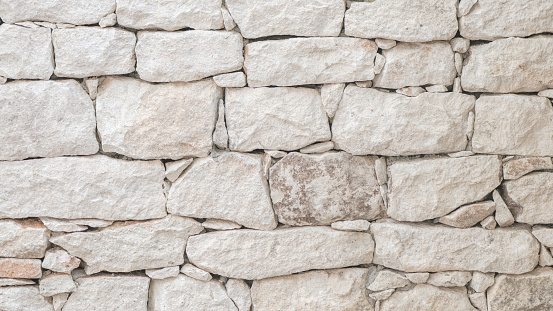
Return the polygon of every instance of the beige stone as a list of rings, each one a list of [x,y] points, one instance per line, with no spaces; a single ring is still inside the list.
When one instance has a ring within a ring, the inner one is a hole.
[[[39,287],[40,293],[43,296],[48,297],[63,293],[69,293],[75,290],[76,286],[70,274],[55,273],[47,276],[41,279]]]
[[[41,263],[41,259],[29,259],[7,258],[0,258],[0,278],[15,278],[34,279],[38,279],[42,277]]]
[[[241,225],[231,221],[222,220],[218,219],[208,219],[202,223],[202,226],[207,229],[218,230],[231,230],[238,229],[242,227]]]
[[[471,11],[472,7],[476,4],[478,0],[461,0],[459,1],[458,10],[458,16],[461,17],[467,15]]]
[[[55,311],[62,311],[62,309],[66,302],[69,296],[69,294],[67,293],[61,293],[63,294],[58,294],[53,296],[52,299],[52,303],[54,310]]]
[[[553,173],[547,172],[536,172],[524,176],[516,180],[510,180],[503,183],[503,196],[513,215],[515,220],[522,223],[534,224],[553,223],[553,216],[550,212],[551,201],[553,200],[553,191],[550,190],[553,185]]]
[[[553,98],[553,89],[548,89],[546,90],[541,91],[536,95],[549,98]]]
[[[360,232],[368,230],[370,226],[370,222],[366,220],[361,219],[359,220],[351,220],[339,221],[331,223],[331,228],[336,229],[334,230],[349,231],[360,231]]]
[[[173,278],[178,276],[180,272],[180,267],[178,266],[171,266],[173,267],[168,267],[157,269],[147,269],[145,270],[145,274],[152,279],[160,279]]]
[[[537,269],[529,273],[520,275],[500,275],[496,277],[495,284],[487,290],[488,311],[509,310],[548,310],[553,308],[553,269],[548,267]]]
[[[469,299],[472,305],[481,311],[488,311],[487,301],[485,293],[472,293],[474,294],[469,294]]]
[[[108,221],[100,219],[70,219],[69,222],[79,225],[91,227],[96,228],[101,228],[106,227],[112,224],[114,222],[112,221]]]
[[[532,233],[538,240],[540,242],[547,247],[553,247],[553,228],[546,227],[542,226],[536,226],[532,228]]]
[[[102,28],[114,26],[117,22],[117,15],[114,13],[110,13],[102,18],[99,22],[99,26]]]
[[[409,280],[405,276],[393,271],[389,270],[383,270],[378,273],[373,281],[367,284],[367,289],[374,292],[379,291],[404,287],[411,284]]]
[[[331,140],[326,142],[318,143],[310,145],[306,147],[300,149],[300,153],[309,154],[317,154],[324,153],[333,149],[334,148],[334,144]]]
[[[474,271],[472,275],[472,278],[469,286],[477,292],[485,292],[487,288],[488,288],[494,284],[495,277],[494,273],[484,273],[476,271]]]
[[[225,112],[224,101],[220,98],[218,105],[217,121],[215,126],[215,130],[213,132],[213,144],[218,148],[224,150],[228,150],[228,132],[226,128],[225,117]]]
[[[540,170],[546,170],[553,169],[553,165],[552,161],[550,157],[525,157],[521,158],[517,158],[504,163],[503,166],[503,178],[506,180],[517,179],[533,171]]]
[[[465,205],[460,207],[456,210],[449,214],[438,219],[439,222],[453,227],[462,228],[466,228],[474,226],[485,218],[493,214],[496,208],[496,204],[492,201],[485,201],[483,202]]]
[[[52,311],[54,306],[44,297],[39,294],[38,286],[9,286],[7,287],[0,287],[0,304],[0,310],[21,311],[31,310],[34,311]]]
[[[377,38],[376,37],[375,42],[380,49],[384,50],[392,48],[395,46],[396,46],[397,42],[395,40],[379,38]]]
[[[542,244],[541,245],[540,250],[539,265],[543,267],[544,266],[553,266],[553,258],[549,250]]]
[[[250,288],[247,283],[243,280],[237,279],[229,279],[225,285],[227,292],[228,296],[231,298],[238,309],[238,311],[250,311],[252,302],[251,299],[251,293]]]
[[[412,290],[406,291],[397,291],[388,299],[381,302],[381,311],[411,310],[430,311],[476,311],[468,299],[466,288],[441,288],[426,284],[417,284]]]
[[[213,78],[216,84],[220,87],[242,87],[246,86],[246,76],[243,72],[239,71],[240,72],[227,73],[215,76]]]
[[[345,86],[345,83],[331,83],[329,84],[324,84],[321,88],[321,94],[322,102],[328,117],[333,118],[335,114],[342,97]]]
[[[94,1],[84,0],[74,0],[70,1],[60,0],[3,0],[0,4],[0,15],[5,23],[13,23],[23,21],[44,21],[54,23],[67,23],[75,25],[97,24],[105,15],[115,12],[115,0],[98,0]]]
[[[49,230],[56,232],[73,232],[84,231],[88,229],[88,227],[86,226],[80,225],[73,223],[68,220],[57,219],[48,217],[41,217],[40,220]]]
[[[198,268],[191,264],[186,264],[181,268],[180,272],[189,277],[202,281],[206,282],[211,280],[212,278],[211,274],[210,273]]]
[[[466,53],[468,50],[470,46],[470,40],[465,38],[459,37],[458,37],[451,40],[450,43],[454,52],[461,53]]]
[[[33,258],[43,258],[48,246],[48,240],[50,236],[50,232],[48,230],[41,222],[33,220],[26,220],[22,221],[5,219],[6,220],[0,220],[0,257]]]
[[[230,13],[226,7],[222,7],[221,10],[221,12],[223,19],[224,26],[226,30],[233,30],[236,26],[236,24],[233,19]]]
[[[472,273],[467,271],[445,271],[443,272],[431,273],[427,281],[428,284],[439,287],[464,287],[472,278]]]
[[[481,221],[481,226],[485,229],[492,230],[496,228],[497,224],[495,220],[494,216],[488,216],[488,217]]]
[[[425,92],[427,91],[424,88],[420,87],[404,87],[406,88],[401,88],[396,90],[396,93],[407,96],[412,97],[416,97]]]
[[[427,281],[430,275],[428,272],[420,272],[416,273],[407,273],[405,274],[406,278],[412,282],[417,284],[424,283]]]
[[[166,171],[165,175],[168,180],[172,182],[175,182],[185,169],[188,168],[191,163],[192,163],[193,159],[185,159],[181,160],[172,162],[166,162],[165,165]]]
[[[68,252],[58,247],[54,247],[47,250],[42,263],[42,268],[51,270],[55,272],[64,273],[71,273],[75,269],[79,267],[81,260],[78,258],[69,254]]]
[[[498,225],[502,227],[507,227],[513,224],[515,219],[506,204],[502,197],[497,190],[494,190],[492,194],[495,205],[495,219]]]

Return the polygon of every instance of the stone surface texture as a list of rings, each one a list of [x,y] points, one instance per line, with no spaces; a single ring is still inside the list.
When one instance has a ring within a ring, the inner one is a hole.
[[[48,240],[50,236],[50,232],[48,230],[41,222],[33,220],[18,221],[16,220],[0,220],[0,256],[3,257],[30,258],[40,258],[44,257],[48,244]]]
[[[41,311],[52,311],[52,305],[46,298],[39,294],[38,286],[8,286],[6,287],[0,287],[0,309],[7,310],[22,311],[26,310]]]
[[[0,16],[5,23],[13,23],[25,21],[43,21],[53,23],[66,23],[76,25],[84,25],[97,23],[105,16],[115,11],[116,4],[116,0],[98,0],[94,1],[82,0],[74,0],[70,1],[60,0],[3,0],[0,4]]]
[[[512,180],[504,182],[503,187],[503,193],[505,197],[505,201],[510,209],[514,217],[517,222],[532,224],[542,224],[553,223],[553,215],[549,214],[550,207],[550,203],[553,198],[553,192],[549,190],[553,182],[553,173],[549,172],[536,172],[524,176],[516,180]]]
[[[476,311],[477,309],[472,306],[468,298],[466,288],[441,288],[426,284],[417,284],[412,290],[406,291],[396,291],[389,299],[385,300],[381,303],[381,311],[408,310],[433,311]]]

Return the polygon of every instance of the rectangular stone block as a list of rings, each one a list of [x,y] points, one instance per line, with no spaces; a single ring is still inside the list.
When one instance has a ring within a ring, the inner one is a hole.
[[[30,258],[40,258],[44,257],[47,246],[48,248],[50,234],[49,230],[40,222],[35,220],[27,220],[23,221],[11,220],[5,219],[7,220],[0,220],[0,256],[3,257]]]
[[[53,311],[53,306],[49,301],[39,293],[38,286],[7,286],[5,287],[0,287],[0,304],[0,310],[22,310],[45,311]]]
[[[372,41],[364,39],[338,37],[340,38],[294,38],[290,39],[261,41],[251,43],[246,46],[244,67],[247,74],[248,83],[249,87],[270,86],[286,86],[344,82],[366,81],[374,79],[374,61],[377,51],[377,45]]]
[[[11,278],[34,279],[40,279],[42,275],[41,260],[39,259],[29,259],[7,258],[0,258],[0,278]]]
[[[116,0],[73,0],[69,1],[65,0],[2,0],[0,3],[0,18],[6,23],[13,23],[27,21],[42,21],[54,23],[67,23],[77,25],[97,24],[103,17],[115,11]]]
[[[522,223],[527,223],[532,225],[537,224],[549,224],[553,223],[553,215],[550,211],[553,198],[553,173],[549,172],[536,172],[523,176],[518,179],[505,181],[502,186],[504,198],[516,221]]]
[[[484,310],[474,308],[469,300],[466,287],[454,287],[450,288],[438,287],[427,284],[418,284],[408,291],[400,290],[395,291],[388,299],[382,301],[380,311],[414,310],[451,311],[471,311]]]

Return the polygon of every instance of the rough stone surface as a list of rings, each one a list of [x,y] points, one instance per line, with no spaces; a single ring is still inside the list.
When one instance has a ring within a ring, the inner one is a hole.
[[[96,104],[99,134],[104,152],[114,152],[135,158],[144,159],[151,159],[160,158],[177,159],[193,156],[207,156],[212,148],[212,137],[219,99],[223,98],[223,91],[210,79],[189,83],[174,83],[154,84],[131,78],[107,78],[100,87]]]
[[[55,311],[62,311],[62,309],[66,302],[69,296],[69,294],[67,293],[61,293],[63,294],[58,294],[53,296],[52,299],[52,303],[54,310]]]
[[[532,233],[538,240],[540,242],[547,247],[553,247],[553,228],[545,227],[541,226],[537,226],[532,229]]]
[[[494,284],[495,277],[493,273],[483,273],[476,271],[472,273],[472,278],[469,286],[477,292],[485,292],[487,288],[488,288]]]
[[[124,30],[116,28],[84,27],[77,27],[70,29],[54,29],[52,32],[52,39],[54,47],[56,67],[54,73],[60,77],[71,77],[80,78],[105,75],[126,74],[135,71],[135,61],[134,50],[136,42],[136,37],[134,33]]]
[[[345,87],[345,83],[331,83],[329,84],[324,84],[321,88],[321,94],[322,102],[328,117],[333,118],[338,108],[338,106],[342,98],[343,92]]]
[[[201,224],[204,228],[216,230],[229,230],[238,229],[242,227],[241,225],[234,222],[224,220],[214,219],[208,219]]]
[[[354,86],[348,86],[345,91],[341,102],[332,124],[333,140],[336,148],[342,149],[355,155],[376,154],[393,156],[404,155],[446,153],[464,150],[468,140],[465,131],[468,121],[468,115],[474,106],[475,98],[469,95],[452,93],[426,93],[414,98],[407,97],[399,94],[388,93],[369,88],[361,88]]]
[[[185,169],[189,167],[189,166],[193,161],[193,159],[185,159],[183,160],[171,162],[166,162],[165,165],[166,171],[165,175],[168,180],[172,182],[175,182]]]
[[[350,220],[333,222],[330,227],[337,230],[346,231],[366,231],[368,230],[370,226],[370,222],[366,220]]]
[[[409,280],[404,276],[396,272],[389,270],[383,270],[378,273],[373,281],[369,285],[368,283],[367,289],[374,292],[379,291],[404,287],[411,284]]]
[[[224,101],[221,99],[218,104],[217,120],[216,122],[215,129],[213,132],[213,144],[218,148],[224,150],[228,150],[228,134],[225,121],[225,110]]]
[[[244,64],[249,86],[254,87],[274,85],[275,86],[286,86],[310,84],[349,82],[372,80],[374,76],[374,61],[377,51],[377,45],[372,41],[363,39],[341,37],[337,38],[296,38],[281,40],[260,41],[248,44],[245,51],[246,58]]]
[[[472,278],[472,273],[467,271],[448,271],[444,272],[439,272],[430,274],[429,279],[428,277],[427,283],[438,287],[462,287],[466,285]]]
[[[211,274],[203,270],[198,268],[191,264],[186,264],[181,268],[180,272],[187,276],[191,277],[198,280],[207,282],[211,280],[212,278]]]
[[[537,269],[529,273],[521,275],[500,275],[496,277],[495,284],[487,290],[488,306],[488,311],[509,310],[548,310],[553,308],[553,269],[547,267]]]
[[[424,0],[420,1],[400,0],[391,1],[383,0],[378,0],[370,2],[352,2],[351,7],[345,14],[345,35],[364,38],[379,38],[390,39],[407,42],[420,42],[440,40],[448,40],[454,37],[458,29],[456,12],[457,0]]]
[[[170,82],[199,80],[211,76],[234,71],[242,69],[243,64],[242,43],[242,36],[236,32],[226,31],[216,31],[194,30],[181,32],[153,32],[143,31],[138,33],[138,41],[136,48],[137,65],[136,70],[143,80],[154,82]]]
[[[453,81],[456,76],[456,71],[454,63],[454,53],[449,43],[445,42],[431,42],[429,43],[399,43],[394,47],[390,49],[382,51],[382,55],[386,58],[386,62],[380,74],[375,77],[373,83],[375,87],[389,88],[396,89],[408,86],[419,86],[429,84],[438,84],[448,86],[452,85]]]
[[[252,294],[253,308],[257,311],[282,310],[314,310],[373,311],[374,309],[365,295],[365,284],[368,270],[360,268],[351,268],[322,271],[312,271],[293,275],[277,277],[254,281],[252,287]]]
[[[503,183],[503,194],[506,202],[514,217],[517,222],[532,224],[549,223],[553,223],[553,216],[550,211],[553,198],[553,191],[550,190],[553,185],[553,173],[545,172],[538,172],[529,174],[518,179],[507,181]]]
[[[495,215],[495,219],[498,224],[502,227],[506,227],[512,225],[514,222],[514,218],[512,214],[502,197],[497,190],[494,190],[492,194],[496,207]]]
[[[64,155],[87,155],[96,153],[99,147],[95,134],[96,123],[93,102],[75,80],[66,80],[64,81],[15,81],[0,86],[0,139],[2,143],[0,147],[0,160],[20,160],[32,157],[58,157]]]
[[[226,124],[228,132],[230,150],[248,152],[257,149],[296,150],[318,141],[325,141],[330,140],[331,136],[328,120],[321,102],[320,94],[316,90],[305,88],[231,88],[226,90],[225,101],[225,110]]]
[[[117,22],[117,16],[114,12],[103,17],[99,22],[99,26],[103,28],[108,27],[114,26]]]
[[[488,217],[484,219],[481,223],[481,226],[486,229],[491,230],[495,229],[497,225],[497,224],[495,220],[494,216],[488,216]]]
[[[112,220],[142,219],[159,218],[166,215],[165,202],[162,186],[165,171],[160,161],[126,161],[99,155],[97,156],[27,160],[16,162],[0,162],[0,218],[49,217],[70,219],[81,218],[96,218]]]
[[[323,142],[314,144],[300,149],[300,153],[309,154],[314,154],[323,153],[331,150],[334,148],[334,144],[331,140],[327,142]]]
[[[549,98],[553,98],[553,89],[548,89],[546,90],[541,91],[536,95]]]
[[[553,169],[553,165],[552,161],[550,157],[524,157],[511,160],[503,164],[503,178],[506,180],[517,179],[533,171],[540,170],[548,170]]]
[[[224,26],[226,30],[233,30],[236,26],[236,24],[233,19],[230,13],[226,7],[222,7],[221,10],[221,12],[223,19]]]
[[[272,202],[280,223],[291,225],[329,225],[336,221],[362,219],[371,220],[379,217],[383,213],[384,207],[374,169],[375,157],[361,157],[353,156],[343,152],[339,153],[332,152],[318,155],[309,155],[298,153],[290,153],[281,160],[271,167],[269,178]]]
[[[50,234],[47,228],[38,221],[32,220],[19,221],[18,220],[0,220],[0,257],[33,258],[43,258],[48,245],[48,241]]]
[[[467,15],[471,10],[473,6],[477,3],[478,0],[461,0],[459,1],[458,10],[458,14],[457,14],[459,17]]]
[[[512,228],[489,230],[478,228],[459,229],[442,226],[422,224],[407,224],[389,222],[385,223],[372,223],[370,230],[374,237],[376,245],[373,263],[407,272],[434,272],[458,270],[519,274],[530,271],[537,265],[539,253],[539,244],[527,230]]]
[[[74,0],[70,1],[60,0],[35,0],[31,1],[25,0],[3,0],[0,4],[0,16],[5,23],[12,23],[26,21],[44,21],[54,23],[66,23],[76,25],[96,24],[105,16],[115,11],[116,0],[98,0],[94,1],[84,0]]]
[[[6,258],[0,258],[0,278],[17,278],[34,279],[38,279],[42,277],[41,263],[41,259],[28,259]]]
[[[371,235],[367,233],[338,231],[325,227],[307,227],[301,228],[278,229],[273,231],[239,230],[212,232],[190,237],[186,252],[191,263],[209,272],[233,278],[239,278],[251,280],[260,279],[316,269],[325,269],[345,267],[371,263],[374,245]]]
[[[64,273],[71,273],[71,271],[79,267],[81,260],[78,258],[69,254],[68,252],[60,248],[52,248],[47,251],[43,260],[42,264],[42,268],[51,270],[55,272]]]
[[[238,309],[238,311],[250,311],[252,302],[250,288],[247,283],[243,280],[237,279],[229,279],[225,285],[227,292],[228,296],[231,298]]]
[[[68,220],[62,220],[53,218],[45,217],[41,217],[40,220],[49,230],[56,232],[73,232],[84,231],[88,229],[88,227],[86,226],[76,224],[72,223]]]
[[[71,254],[82,259],[86,264],[87,275],[101,271],[118,272],[128,272],[136,270],[159,268],[183,264],[184,260],[184,251],[188,237],[193,234],[197,234],[203,229],[199,223],[191,219],[170,215],[163,219],[144,222],[115,224],[99,231],[72,233],[52,238],[51,242],[64,248]]]
[[[453,227],[462,228],[466,228],[474,226],[485,218],[493,214],[496,208],[496,203],[492,201],[483,201],[485,202],[476,203],[462,206],[456,210],[449,214],[438,219],[439,222]]]
[[[52,311],[52,304],[44,297],[39,294],[38,286],[9,286],[7,287],[0,287],[0,310],[21,311],[25,311],[29,310],[36,311]]]
[[[470,46],[470,40],[463,38],[458,37],[451,40],[450,43],[454,52],[461,53],[466,53],[468,50]]]
[[[426,159],[396,162],[389,167],[390,176],[389,187],[389,204],[387,212],[390,217],[402,221],[419,221],[444,216],[462,205],[481,200],[494,190],[501,182],[501,160],[496,156],[474,156],[470,157]]]
[[[145,274],[152,279],[158,279],[173,278],[178,276],[180,272],[180,270],[179,266],[171,266],[173,267],[169,267],[157,269],[149,269],[145,270]]]
[[[396,291],[389,299],[382,301],[380,311],[412,310],[423,311],[476,311],[468,299],[466,288],[441,288],[426,284],[417,284],[412,290],[406,291]]]
[[[428,272],[421,272],[417,273],[407,273],[405,274],[406,278],[412,282],[417,284],[424,283],[427,281],[430,275]]]
[[[544,266],[553,266],[553,258],[549,250],[542,244],[541,245],[540,250],[539,265],[543,267]]]
[[[35,283],[34,281],[26,279],[3,278],[2,278],[0,280],[0,287],[9,286],[17,286],[30,285],[34,285]]]
[[[246,76],[243,72],[239,71],[240,72],[227,73],[215,76],[213,78],[216,84],[220,87],[242,87],[246,86]]]
[[[70,274],[55,273],[47,276],[40,280],[40,287],[39,285],[40,294],[46,297],[54,296],[54,295],[62,293],[68,293],[73,291],[77,288]]]

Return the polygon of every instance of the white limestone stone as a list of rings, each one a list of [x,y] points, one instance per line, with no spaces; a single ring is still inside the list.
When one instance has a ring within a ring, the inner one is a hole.
[[[280,40],[273,40],[253,42],[246,46],[244,67],[247,75],[248,85],[252,87],[269,86],[287,86],[311,84],[336,83],[372,80],[374,76],[374,60],[377,53],[377,46],[373,41],[362,39],[342,37],[336,38],[295,38]]]
[[[436,84],[448,86],[452,85],[456,76],[456,71],[454,61],[454,54],[450,44],[446,42],[436,41],[438,42],[420,43],[399,43],[394,47],[390,49],[381,51],[387,62],[380,73],[374,78],[373,83],[375,87],[396,89],[408,86],[420,86],[430,84]]]
[[[416,86],[418,87],[407,87],[401,88],[396,90],[396,93],[407,96],[412,97],[416,97],[425,92],[427,91],[424,88],[420,87]]]
[[[436,93],[443,93],[448,91],[447,87],[443,85],[432,85],[425,88],[427,92]]]
[[[497,190],[494,190],[492,194],[495,205],[495,219],[498,225],[502,227],[507,227],[513,224],[515,220],[511,212],[507,206],[505,202]]]
[[[377,300],[377,303],[379,303],[378,301],[387,299],[392,295],[395,290],[396,289],[390,289],[386,290],[377,292],[373,292],[369,293],[369,297],[370,297],[375,300]],[[375,303],[375,307],[376,309],[376,305]]]
[[[458,10],[458,16],[461,17],[467,15],[471,11],[472,7],[476,4],[478,0],[461,0],[459,1]]]
[[[193,159],[189,158],[191,159],[187,159],[171,162],[166,162],[165,165],[166,170],[165,177],[170,181],[174,183],[177,179],[187,167],[188,168],[191,163],[192,163]]]
[[[331,228],[338,230],[345,231],[366,231],[368,230],[370,226],[370,222],[366,220],[362,219],[358,220],[351,220],[339,221],[331,223]]]
[[[441,288],[426,284],[419,284],[409,291],[395,291],[391,297],[381,302],[381,306],[380,311],[414,310],[450,311],[476,311],[469,301],[466,288]]]
[[[117,22],[117,15],[114,13],[110,13],[102,18],[99,22],[99,26],[102,28],[114,26]]]
[[[69,296],[69,294],[67,293],[61,293],[63,294],[59,294],[52,296],[52,303],[54,310],[55,311],[62,311],[63,306],[64,306]]]
[[[300,153],[309,154],[317,154],[324,153],[333,149],[335,144],[331,141],[327,141],[329,142],[316,143],[300,149]]]
[[[195,30],[179,32],[142,31],[137,34],[138,40],[136,48],[137,65],[136,69],[141,79],[153,82],[170,82],[199,80],[211,76],[234,71],[242,69],[244,58],[242,52],[242,36],[238,33],[230,31],[216,31]]]
[[[277,222],[272,208],[267,181],[263,176],[262,165],[262,160],[261,156],[226,152],[216,158],[210,157],[196,159],[180,179],[175,182],[169,192],[167,206],[168,213],[184,216],[199,218],[213,218],[232,221],[250,228],[269,230],[276,228]]]
[[[223,150],[228,149],[228,133],[226,128],[225,117],[225,111],[224,100],[220,99],[218,104],[217,121],[215,126],[215,130],[213,132],[213,144],[218,148]]]
[[[44,297],[39,294],[38,286],[9,286],[7,287],[0,287],[0,306],[0,310],[21,311],[31,310],[34,311],[52,311],[54,306]]]
[[[436,272],[457,270],[464,271],[470,271],[493,272],[518,274],[530,271],[537,265],[539,254],[539,244],[526,229],[506,228],[491,230],[487,230],[480,228],[471,228],[461,229],[429,224],[412,224],[389,222],[382,223],[372,223],[370,229],[375,240],[376,246],[373,263],[407,272]]]
[[[54,23],[66,23],[78,25],[96,24],[105,16],[115,11],[116,0],[97,0],[93,1],[85,0],[73,0],[69,1],[61,0],[3,0],[0,4],[0,16],[5,23],[13,23],[23,21],[44,21]]]
[[[178,276],[180,272],[180,267],[178,266],[171,266],[173,267],[168,267],[157,269],[147,269],[145,270],[145,274],[152,279],[158,279],[173,278]]]
[[[244,280],[238,279],[229,279],[225,284],[228,296],[231,298],[238,309],[238,311],[250,311],[251,306],[252,302],[250,288]]]
[[[66,80],[64,81],[15,81],[0,86],[0,139],[2,143],[0,147],[0,160],[20,160],[32,157],[58,157],[64,155],[87,155],[96,153],[99,147],[95,134],[96,123],[93,102],[75,80]]]
[[[101,228],[106,227],[112,224],[113,222],[114,221],[109,221],[98,219],[72,219],[68,221],[70,222],[79,225],[97,228]]]
[[[494,216],[488,216],[488,217],[481,221],[481,226],[485,229],[492,230],[496,228],[497,224],[495,220]]]
[[[242,87],[246,86],[246,76],[243,72],[239,71],[238,72],[228,73],[223,74],[215,76],[213,78],[216,84],[220,87]]]
[[[206,282],[211,280],[212,278],[211,274],[210,273],[198,268],[195,266],[191,264],[186,264],[181,268],[180,272],[189,277],[202,281]]]
[[[461,54],[457,53],[455,53],[454,60],[454,62],[457,74],[460,75],[462,74],[463,62],[463,58]]]
[[[40,219],[43,224],[50,230],[56,232],[73,232],[84,231],[88,229],[88,227],[86,226],[75,224],[67,220],[58,219],[46,217],[41,217]]]
[[[41,263],[41,259],[30,259],[8,258],[0,258],[0,278],[11,278],[34,279],[38,279],[42,277]]]
[[[551,203],[553,199],[553,191],[550,190],[553,185],[553,173],[547,172],[537,172],[526,175],[516,180],[505,181],[503,185],[503,195],[508,206],[514,217],[517,222],[532,224],[542,224],[553,223],[553,214],[550,213]]]
[[[329,84],[324,84],[321,88],[321,96],[322,102],[328,117],[333,118],[335,114],[342,97],[345,86],[345,83],[331,83]]]
[[[226,89],[225,100],[225,112],[226,124],[229,137],[229,146],[231,150],[236,151],[248,152],[257,149],[296,150],[316,142],[330,140],[331,135],[327,117],[318,91],[310,88],[292,88],[288,87],[276,88],[249,88],[234,88]]]
[[[454,227],[461,228],[466,228],[474,226],[476,224],[492,214],[493,214],[496,209],[496,203],[493,201],[485,201],[483,202],[475,203],[462,206],[448,215],[440,217],[438,220],[438,222]]]
[[[462,93],[463,91],[461,84],[461,79],[460,77],[456,77],[453,84],[452,91],[455,93]]]
[[[553,89],[548,89],[546,90],[541,91],[536,95],[549,98],[553,98]]]
[[[487,288],[488,288],[494,284],[495,277],[494,273],[484,273],[476,271],[474,271],[472,275],[472,278],[470,282],[470,287],[476,291],[477,292],[485,292]]]
[[[540,250],[539,265],[543,267],[544,266],[553,266],[553,258],[549,250],[542,244],[541,245]]]
[[[18,286],[29,285],[33,285],[36,283],[31,280],[25,279],[1,278],[0,281],[0,287],[9,286]]]
[[[208,219],[202,223],[202,226],[207,229],[218,230],[231,230],[238,229],[242,227],[241,225],[234,222],[224,220],[216,219]]]
[[[221,0],[210,0],[196,1],[192,0],[170,1],[144,0],[117,0],[117,7],[116,11],[119,25],[126,27],[137,29],[161,29],[171,31],[189,27],[190,28],[207,30],[212,29],[219,29],[223,27],[223,18],[221,12]]]
[[[393,271],[389,270],[383,270],[378,273],[373,281],[369,285],[368,283],[367,289],[374,292],[379,291],[383,291],[383,290],[399,288],[407,286],[411,284],[409,280],[405,276]]]
[[[68,252],[58,247],[56,247],[47,250],[42,263],[42,268],[50,270],[61,273],[71,273],[75,269],[79,267],[81,260],[78,258],[69,254]]]
[[[541,243],[547,247],[553,247],[553,228],[545,227],[541,226],[537,226],[532,229],[532,233],[538,240]]]
[[[48,230],[41,222],[33,220],[26,220],[22,221],[6,219],[2,219],[0,222],[0,257],[33,258],[43,258],[48,246],[48,240],[50,236],[50,232]]]
[[[469,299],[472,305],[481,311],[488,311],[487,301],[485,293],[472,293],[474,294],[469,294]]]
[[[467,271],[447,271],[443,272],[431,273],[428,278],[427,283],[438,287],[462,287],[466,285],[472,278],[472,273]]]
[[[189,236],[200,232],[203,228],[199,223],[191,219],[170,215],[162,219],[145,222],[118,223],[98,231],[71,233],[49,239],[52,243],[60,246],[67,250],[70,254],[80,258],[86,263],[86,274],[91,274],[102,271],[117,272],[128,272],[136,270],[159,268],[182,264],[184,260],[184,249]]]
[[[86,86],[85,91],[86,89],[89,94],[90,98],[93,100],[95,100],[97,96],[98,86],[99,84],[101,79],[95,78],[89,78],[84,80],[85,86]]]
[[[42,296],[48,297],[63,293],[69,293],[75,290],[76,286],[70,274],[56,273],[47,276],[40,280],[39,290]]]
[[[553,269],[548,267],[543,267],[535,270],[529,273],[520,275],[500,275],[496,277],[495,284],[487,290],[488,308],[489,311],[508,310],[548,310],[553,308]]]
[[[371,235],[367,233],[338,231],[327,227],[303,227],[301,228],[288,228],[269,231],[248,230],[250,229],[211,232],[190,237],[186,251],[188,257],[191,263],[200,268],[209,272],[227,277],[254,280],[283,275],[315,269],[330,269],[371,263],[374,245]]]
[[[56,76],[63,77],[85,78],[91,76],[126,74],[135,71],[135,59],[134,50],[136,43],[136,37],[134,33],[118,28],[80,27],[69,29],[54,29],[52,32],[52,39],[54,47],[56,66],[54,72]]]
[[[66,219],[95,218],[110,220],[138,220],[164,217],[166,213],[165,208],[165,198],[162,186],[165,173],[162,162],[156,161],[128,161],[110,158],[106,156],[99,155],[87,157],[74,157],[30,160],[15,162],[0,162],[0,195],[3,199],[0,203],[0,217],[5,218],[47,217]]]
[[[430,275],[428,272],[420,272],[416,273],[407,273],[406,272],[405,277],[412,282],[417,284],[424,283],[427,281]]]
[[[503,178],[506,180],[517,179],[533,171],[540,170],[546,170],[553,169],[553,165],[552,161],[550,157],[525,157],[521,158],[517,158],[504,163],[503,166]]]
[[[396,46],[397,42],[395,40],[379,38],[377,38],[376,37],[375,42],[380,49],[384,50],[392,48],[395,46]]]
[[[356,81],[355,83],[358,87],[365,88],[369,88],[373,86],[372,81]]]
[[[224,28],[229,31],[235,28],[236,26],[236,24],[233,19],[230,13],[226,7],[222,7],[221,9],[221,13],[223,18]]]
[[[449,153],[448,156],[454,158],[464,157],[468,157],[473,155],[475,154],[471,151],[465,150],[463,151],[461,151],[453,153]],[[470,123],[470,117],[471,113],[469,113],[469,125]]]
[[[453,38],[450,42],[451,45],[454,52],[461,53],[466,53],[468,50],[470,46],[470,40],[465,38],[459,37],[455,38]]]

